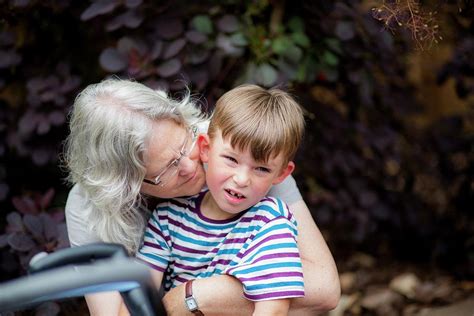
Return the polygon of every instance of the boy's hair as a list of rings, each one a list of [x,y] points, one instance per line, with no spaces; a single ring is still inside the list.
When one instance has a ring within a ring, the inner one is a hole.
[[[292,160],[302,139],[304,131],[304,119],[302,110],[298,103],[286,92],[279,89],[265,89],[256,85],[243,85],[229,91],[218,99],[208,130],[210,138],[214,137],[216,132],[220,129],[223,139],[229,139],[232,146],[241,150],[249,149],[254,159],[261,162],[267,162],[269,158],[275,157],[282,153],[286,163]]]

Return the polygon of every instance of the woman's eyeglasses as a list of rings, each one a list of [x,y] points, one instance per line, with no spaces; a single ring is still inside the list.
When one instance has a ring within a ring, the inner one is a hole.
[[[153,180],[144,179],[143,182],[153,185],[158,185],[163,188],[173,176],[178,172],[180,163],[183,158],[189,156],[196,144],[198,136],[198,128],[195,126],[189,126],[187,136],[182,147],[179,152],[178,157],[174,159],[171,163],[167,165],[157,177]]]

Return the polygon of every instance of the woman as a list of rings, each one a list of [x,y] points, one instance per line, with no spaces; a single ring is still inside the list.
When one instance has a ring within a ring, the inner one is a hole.
[[[190,125],[198,125],[203,133],[207,127],[205,118],[187,96],[180,102],[169,99],[164,92],[154,91],[139,83],[125,80],[110,79],[86,88],[76,98],[71,115],[70,134],[66,142],[65,162],[69,172],[69,179],[74,185],[69,195],[66,207],[66,217],[70,242],[74,246],[100,241],[121,243],[132,255],[136,252],[141,240],[148,215],[146,197],[167,198],[197,194],[204,185],[204,170],[199,158],[198,148],[191,143],[181,146],[183,136]],[[296,186],[294,179],[290,178],[272,189],[269,194],[284,199],[298,220],[299,237],[298,242],[303,263],[306,298],[292,300],[291,312],[296,314],[320,312],[335,308],[340,294],[338,275],[333,259]],[[253,304],[243,298],[241,284],[231,277],[223,275],[195,281],[193,287],[200,309],[207,315],[239,315],[252,313]],[[120,298],[119,293],[103,293],[86,296],[91,315],[114,315],[118,313]],[[169,315],[182,315],[188,313],[184,304],[184,287],[176,287],[163,298]]]

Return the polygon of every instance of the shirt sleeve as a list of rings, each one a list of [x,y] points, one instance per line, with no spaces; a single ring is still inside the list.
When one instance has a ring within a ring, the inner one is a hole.
[[[287,204],[290,205],[294,203],[303,199],[299,190],[297,186],[294,178],[290,175],[284,181],[277,185],[273,186],[267,195],[276,197],[282,200]]]
[[[149,220],[145,231],[143,244],[137,253],[136,257],[158,271],[165,272],[170,261],[171,255],[170,237],[168,227],[166,224],[166,215],[158,215],[158,206]]]
[[[65,209],[66,222],[69,241],[72,247],[84,245],[101,241],[100,238],[89,229],[88,220],[88,215],[91,210],[91,206],[87,204],[87,200],[80,186],[76,183],[69,193],[66,204]]]
[[[255,301],[300,297],[304,297],[304,285],[302,267],[301,261],[296,242],[296,226],[284,216],[275,218],[264,225],[253,238],[247,247],[237,256],[242,258],[236,265],[226,269],[225,273],[236,277],[243,285],[245,297],[250,300]]]

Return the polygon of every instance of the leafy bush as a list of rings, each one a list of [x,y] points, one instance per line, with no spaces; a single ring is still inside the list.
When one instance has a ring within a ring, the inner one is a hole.
[[[267,86],[289,86],[306,110],[308,119],[306,141],[298,157],[296,177],[317,222],[327,234],[331,248],[340,259],[347,249],[362,248],[375,254],[428,261],[432,259],[463,275],[473,275],[472,218],[466,205],[472,205],[472,146],[472,111],[448,118],[422,129],[412,125],[407,117],[420,109],[413,86],[408,84],[406,54],[414,48],[411,30],[394,24],[393,33],[385,30],[386,15],[374,15],[365,2],[344,0],[311,2],[255,1],[154,2],[137,0],[57,1],[11,0],[2,1],[0,35],[0,207],[2,215],[0,219],[0,253],[2,278],[12,278],[23,272],[22,267],[33,254],[41,250],[51,251],[65,245],[63,210],[51,208],[52,186],[55,190],[57,202],[64,204],[66,190],[61,181],[62,174],[56,164],[61,143],[67,134],[67,113],[77,93],[86,85],[112,75],[139,80],[151,86],[178,91],[188,82],[194,92],[204,97],[203,107],[211,111],[216,99],[225,91],[242,82],[252,82]],[[440,7],[439,17],[450,15],[458,38],[452,35],[456,51],[439,73],[439,83],[443,84],[454,77],[459,96],[469,100],[473,93],[472,82],[472,20],[465,20],[473,12],[467,1],[454,4],[447,2]],[[383,10],[395,2],[381,2]]]
[[[54,250],[63,248],[69,245],[64,217],[64,208],[51,208],[51,203],[54,196],[54,189],[50,189],[44,194],[35,193],[30,196],[14,197],[12,202],[17,211],[10,212],[6,217],[7,223],[4,234],[0,235],[0,249],[8,249],[11,255],[8,260],[2,261],[2,270],[10,272],[16,271],[19,266],[25,271],[31,258],[36,254],[40,252],[53,252]]]

